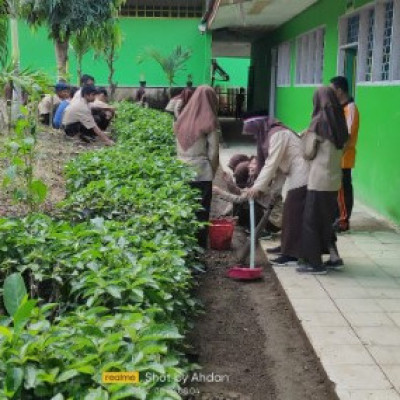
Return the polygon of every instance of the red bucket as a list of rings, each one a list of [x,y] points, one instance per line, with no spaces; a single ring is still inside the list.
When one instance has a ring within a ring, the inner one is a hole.
[[[234,229],[235,225],[235,221],[232,219],[215,219],[210,221],[212,223],[209,227],[210,247],[215,250],[229,250],[231,246]]]

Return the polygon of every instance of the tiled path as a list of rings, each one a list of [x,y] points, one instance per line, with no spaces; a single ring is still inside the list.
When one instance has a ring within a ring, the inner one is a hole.
[[[339,251],[345,262],[345,270],[331,272],[325,276],[300,276],[293,267],[274,267],[275,272],[305,332],[330,379],[336,384],[336,391],[340,400],[400,400],[400,235],[383,221],[375,218],[361,205],[357,204],[352,221],[352,231],[340,236],[338,242]],[[254,153],[253,146],[233,146],[221,150],[221,165],[225,166],[230,155],[240,152],[250,154]],[[270,241],[261,243],[263,247],[273,247],[278,244]]]

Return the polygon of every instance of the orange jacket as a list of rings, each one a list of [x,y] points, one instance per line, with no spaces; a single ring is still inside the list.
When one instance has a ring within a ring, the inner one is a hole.
[[[359,113],[358,109],[353,100],[350,100],[344,107],[344,112],[346,119],[348,127],[349,133],[349,139],[345,146],[343,155],[342,160],[342,169],[349,169],[354,168],[355,164],[356,150],[356,146],[358,138],[359,126]]]

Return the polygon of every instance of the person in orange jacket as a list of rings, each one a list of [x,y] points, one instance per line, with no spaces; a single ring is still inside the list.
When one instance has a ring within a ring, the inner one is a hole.
[[[349,230],[350,226],[350,222],[354,201],[354,194],[352,182],[352,170],[355,166],[356,152],[356,148],[358,137],[360,119],[358,109],[353,99],[349,94],[349,84],[347,78],[342,76],[338,76],[331,79],[331,86],[334,90],[338,98],[340,103],[343,107],[348,127],[349,135],[349,139],[344,149],[342,161],[342,170],[343,174],[342,181],[342,186],[338,195],[338,217],[335,223],[335,227],[337,231],[342,232]]]

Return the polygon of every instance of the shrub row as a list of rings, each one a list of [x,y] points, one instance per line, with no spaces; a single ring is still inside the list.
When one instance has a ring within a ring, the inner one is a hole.
[[[0,317],[0,399],[100,399],[179,399],[179,377],[190,368],[183,354],[183,338],[190,326],[190,318],[198,307],[191,295],[193,270],[196,266],[196,248],[194,234],[197,224],[194,217],[197,195],[186,184],[193,174],[175,159],[172,120],[168,115],[126,104],[120,104],[115,124],[118,146],[84,154],[70,162],[66,169],[68,196],[59,208],[56,219],[36,213],[20,220],[0,219],[0,243],[1,282],[6,279],[3,296],[5,308],[9,315]],[[103,371],[141,371],[141,381],[134,385],[101,383]],[[24,289],[16,272],[21,273],[28,288],[28,294]],[[149,379],[162,376],[169,379]]]

